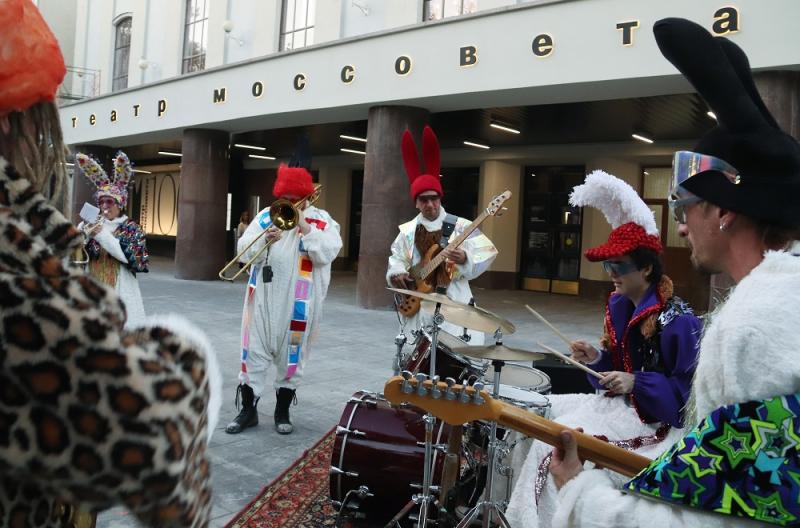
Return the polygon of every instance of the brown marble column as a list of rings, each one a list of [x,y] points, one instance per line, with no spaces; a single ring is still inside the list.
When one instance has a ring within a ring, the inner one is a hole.
[[[183,134],[176,248],[175,261],[175,276],[180,279],[199,280],[214,280],[225,262],[225,225],[229,172],[229,133],[222,131],[199,129],[187,129]]]
[[[385,278],[391,244],[398,232],[397,226],[411,219],[416,213],[409,194],[409,184],[402,161],[401,148],[401,136],[406,129],[411,130],[420,149],[422,130],[429,117],[428,111],[420,108],[397,106],[381,106],[371,108],[369,112],[363,194],[360,245],[357,282],[357,299],[360,306],[373,309],[390,307],[391,301]]]
[[[767,71],[754,74],[754,80],[765,104],[783,130],[794,137],[800,140],[800,72],[788,71]],[[722,274],[711,276],[711,285],[709,310],[712,310],[726,298],[734,285],[733,281],[729,276]]]
[[[79,214],[84,203],[89,203],[96,206],[93,197],[95,188],[82,173],[76,163],[73,167],[73,175],[71,185],[72,189],[71,193],[70,206],[68,213],[70,219],[76,226],[81,220]],[[97,160],[106,171],[113,171],[113,158],[116,153],[116,149],[109,147],[97,145],[78,145],[71,149],[72,155],[79,153],[85,154],[90,156]]]

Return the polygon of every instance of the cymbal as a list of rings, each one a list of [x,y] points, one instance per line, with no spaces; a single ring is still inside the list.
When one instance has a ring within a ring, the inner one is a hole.
[[[487,346],[471,346],[459,347],[452,350],[453,352],[467,356],[487,360],[516,361],[534,361],[544,359],[547,354],[508,347],[504,345],[489,345]]]
[[[389,287],[387,289],[397,293],[415,297],[435,303],[440,303],[443,305],[456,306],[460,306],[460,303],[451,299],[445,295],[436,293],[424,293],[412,290]]]
[[[507,320],[489,311],[479,307],[463,304],[443,305],[439,311],[443,316],[445,321],[454,325],[488,333],[494,333],[498,328],[505,334],[511,334],[515,332],[515,326]],[[434,312],[435,306],[429,303],[422,302],[422,308],[429,312]]]

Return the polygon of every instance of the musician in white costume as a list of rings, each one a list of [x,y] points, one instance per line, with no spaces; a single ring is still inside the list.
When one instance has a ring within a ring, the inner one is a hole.
[[[271,224],[269,207],[258,213],[237,243],[240,252],[267,228],[269,232],[243,254],[242,261],[248,261],[271,240],[273,245],[251,266],[245,298],[242,325],[242,352],[237,401],[241,395],[241,412],[225,429],[230,434],[235,434],[258,423],[257,404],[265,388],[267,370],[272,364],[276,368],[274,386],[276,391],[275,428],[280,435],[293,432],[289,410],[309,356],[309,347],[321,318],[322,306],[330,282],[331,264],[342,247],[339,226],[326,211],[310,205],[301,211],[297,228],[281,231]],[[273,191],[274,196],[295,202],[311,194],[314,189],[310,172],[304,168],[281,165]]]
[[[746,57],[740,48],[725,38],[714,38],[700,25],[679,18],[657,21],[653,30],[662,53],[688,78],[716,115],[719,123],[692,150],[674,153],[671,205],[682,236],[687,239],[694,267],[709,273],[726,273],[737,283],[726,302],[708,317],[686,414],[687,434],[621,489],[602,471],[583,469],[571,432],[561,434],[564,447],[555,451],[550,471],[561,491],[553,526],[609,527],[693,527],[754,526],[753,521],[781,525],[795,525],[800,519],[798,496],[800,407],[800,363],[795,359],[800,346],[800,243],[800,143],[780,129],[758,94]]]
[[[404,163],[411,186],[411,196],[420,212],[414,219],[399,226],[399,233],[392,244],[386,277],[389,284],[397,288],[414,289],[409,274],[410,269],[421,262],[424,254],[432,245],[440,242],[443,226],[448,215],[441,203],[443,192],[439,176],[440,162],[438,141],[432,129],[426,125],[423,131],[423,154],[426,172],[422,173],[417,150],[410,132],[406,131],[403,136],[402,145]],[[497,250],[488,238],[477,229],[457,248],[445,251],[446,263],[430,276],[436,285],[446,286],[446,295],[457,302],[468,304],[473,298],[469,283],[487,270],[497,255]],[[432,323],[431,314],[420,309],[416,314],[406,320],[404,327],[412,331]],[[472,221],[450,215],[454,228],[447,241],[455,240],[470,225]],[[482,345],[484,340],[483,332],[468,331],[470,345]],[[440,328],[453,335],[461,335],[465,330],[445,321]]]

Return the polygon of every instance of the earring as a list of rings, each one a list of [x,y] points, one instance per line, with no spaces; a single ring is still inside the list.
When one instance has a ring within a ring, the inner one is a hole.
[[[727,225],[725,223],[721,223],[719,227],[720,231],[725,231],[727,229]]]

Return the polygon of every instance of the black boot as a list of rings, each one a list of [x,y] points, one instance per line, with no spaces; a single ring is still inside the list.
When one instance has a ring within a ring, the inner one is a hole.
[[[286,388],[279,388],[276,392],[276,398],[277,398],[274,416],[275,428],[279,434],[289,434],[293,432],[293,426],[290,420],[289,408],[292,402],[297,403],[296,395],[294,390]]]
[[[256,408],[258,399],[254,397],[253,389],[248,385],[244,384],[240,384],[237,388],[235,403],[237,410],[239,407],[239,400],[241,396],[241,408],[239,413],[235,419],[226,427],[226,433],[233,434],[237,434],[246,428],[254,426],[258,424],[258,414]]]

